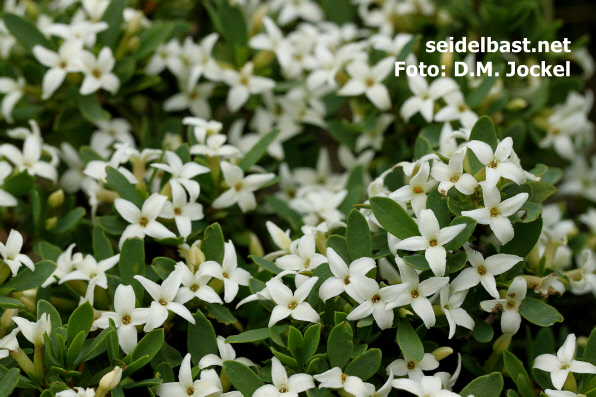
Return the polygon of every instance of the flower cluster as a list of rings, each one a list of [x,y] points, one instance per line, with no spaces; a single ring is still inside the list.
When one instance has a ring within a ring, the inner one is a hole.
[[[494,27],[507,26],[506,35],[551,40],[556,32],[546,21],[547,10],[531,2],[485,3],[477,9],[430,0],[275,0],[150,2],[115,0],[52,0],[42,3],[6,0],[0,22],[0,131],[0,313],[0,389],[6,396],[18,387],[53,396],[121,396],[143,390],[157,396],[328,396],[383,397],[407,392],[420,397],[475,396],[534,396],[539,389],[550,397],[592,395],[596,389],[596,334],[592,310],[576,313],[575,307],[592,307],[596,296],[596,161],[588,156],[593,139],[592,93],[582,88],[594,65],[586,49],[578,46],[569,54],[549,54],[548,62],[574,61],[585,75],[567,80],[487,76],[456,77],[452,73],[457,54],[427,55],[419,41],[461,35],[491,35]],[[442,63],[444,77],[392,76],[395,61]],[[519,62],[536,63],[535,55],[520,54]],[[493,63],[503,65],[508,54],[494,54]],[[470,54],[463,61],[476,64]]]

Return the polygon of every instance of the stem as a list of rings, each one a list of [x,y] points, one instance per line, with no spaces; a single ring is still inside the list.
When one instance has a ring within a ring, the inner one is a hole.
[[[35,344],[34,355],[34,367],[36,376],[42,381],[45,377],[46,370],[45,365],[45,346],[42,341],[42,343]]]
[[[35,375],[35,368],[33,363],[20,347],[15,351],[11,351],[10,353],[13,358],[26,374],[31,377]]]
[[[10,267],[3,261],[1,261],[0,268],[0,284],[3,284],[4,282],[9,276],[11,272]]]
[[[231,387],[231,383],[224,369],[222,369],[220,376],[220,380],[222,385],[223,391],[224,393],[229,391]]]
[[[98,388],[95,393],[95,397],[104,397],[106,396],[108,392],[102,389],[103,388]]]

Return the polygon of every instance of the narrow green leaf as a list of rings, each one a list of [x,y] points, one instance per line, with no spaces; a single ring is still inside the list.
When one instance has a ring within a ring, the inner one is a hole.
[[[223,369],[234,387],[241,392],[243,396],[248,397],[252,396],[256,390],[264,385],[264,383],[250,368],[243,364],[236,361],[223,361]]]
[[[227,325],[235,323],[238,321],[232,313],[227,307],[217,304],[205,303],[208,313],[219,322]]]
[[[137,206],[137,207],[141,208],[143,204],[143,200],[138,192],[132,184],[118,171],[112,167],[107,167],[107,181],[110,186],[124,199],[131,202]]]
[[[102,17],[102,20],[108,24],[108,28],[97,35],[97,44],[101,47],[109,47],[113,50],[116,50],[117,40],[122,30],[123,18],[123,12],[126,4],[125,0],[111,0]]]
[[[542,301],[531,297],[526,297],[522,302],[522,304],[519,309],[520,313],[525,319],[534,324],[544,327],[552,326],[555,322],[562,322],[564,319],[562,315],[553,307]]]
[[[92,324],[94,320],[94,311],[90,303],[87,301],[74,310],[69,319],[67,327],[66,339],[69,347],[75,338],[79,333],[83,332],[85,337],[82,339],[85,339],[91,328]]]
[[[274,274],[279,274],[281,271],[281,269],[275,265],[276,264],[272,262],[254,255],[249,255],[249,258],[253,260],[253,262],[259,266],[260,267]]]
[[[108,120],[111,118],[110,113],[104,110],[97,97],[94,93],[89,95],[79,95],[77,102],[78,107],[82,116],[87,120],[92,123]]]
[[[226,338],[226,343],[250,343],[255,342],[266,339],[270,337],[270,333],[269,328],[262,328],[258,329],[246,331],[238,335],[233,335]],[[289,329],[289,325],[284,325],[282,326],[277,326],[278,333],[282,333],[287,331]]]
[[[276,139],[280,132],[280,129],[275,129],[262,137],[243,158],[239,165],[244,172],[248,171],[250,167],[258,162],[262,156],[266,153],[267,149],[272,142]]]
[[[142,357],[148,356],[149,358],[148,362],[154,357],[161,348],[164,341],[164,329],[160,328],[159,329],[155,329],[146,334],[139,342],[133,351],[129,356],[131,356],[133,361],[140,359]]]
[[[454,218],[450,224],[450,226],[464,224],[467,226],[452,240],[443,246],[448,250],[455,250],[461,248],[470,238],[476,226],[477,222],[473,218],[463,216],[459,216]]]
[[[531,387],[531,382],[530,381],[529,376],[521,361],[512,353],[508,350],[503,351],[503,358],[506,369],[510,376],[513,380],[518,388],[518,390],[523,397],[533,397],[534,393]],[[528,390],[528,385],[530,385],[530,387]]]
[[[52,275],[57,266],[53,261],[44,260],[35,264],[34,272],[27,268],[21,271],[7,282],[2,285],[3,288],[13,289],[13,292],[19,292],[39,287],[43,283]]]
[[[476,140],[484,142],[490,145],[493,150],[496,150],[498,143],[498,139],[493,122],[488,116],[482,116],[476,122],[473,127],[471,131],[469,141]]]
[[[595,365],[596,365],[596,328],[594,328],[590,334],[583,354],[583,360]]]
[[[501,253],[517,255],[523,257],[527,256],[536,244],[541,234],[543,222],[542,218],[541,218],[529,223],[525,223],[519,222],[514,225],[514,232],[515,237],[509,242],[501,247],[500,252]]]
[[[201,244],[201,249],[205,255],[206,260],[212,260],[220,264],[223,262],[224,252],[224,238],[222,230],[218,223],[214,223],[209,226],[205,231],[203,240]]]
[[[61,234],[75,227],[81,220],[86,215],[86,211],[83,207],[78,207],[73,209],[67,213],[63,216],[59,218],[52,232],[57,234]]]
[[[474,397],[499,397],[504,385],[503,377],[499,371],[491,374],[478,377],[472,381],[458,394],[464,396],[474,395]]]
[[[17,15],[9,13],[5,13],[3,19],[6,27],[14,37],[27,51],[31,52],[33,47],[36,45],[40,45],[49,49],[54,49],[54,47],[37,28],[33,23]]]
[[[171,36],[174,27],[173,24],[157,22],[142,32],[139,36],[140,43],[133,56],[138,60],[146,56],[153,54],[156,48],[167,40]]]
[[[14,298],[12,298],[5,296],[0,296],[0,308],[7,309],[22,309],[26,306],[19,300]]]
[[[353,347],[353,333],[352,328],[348,322],[344,321],[336,325],[331,331],[327,343],[327,351],[331,367],[336,367],[343,368],[348,361],[352,353]]]
[[[132,285],[137,299],[141,302],[144,294],[144,287],[133,277],[136,275],[145,276],[145,257],[144,242],[141,238],[130,238],[125,240],[122,247],[119,260],[119,271],[123,284],[128,285]]]
[[[364,257],[371,257],[372,253],[372,239],[367,220],[357,209],[352,209],[347,220],[346,238],[347,244],[347,248],[351,261]]]
[[[400,318],[397,329],[397,341],[400,348],[403,352],[412,358],[417,361],[421,361],[424,355],[424,348],[419,336],[412,326],[409,320]]]
[[[398,203],[386,197],[372,197],[370,201],[373,212],[383,228],[388,232],[401,239],[405,239],[409,237],[420,235],[417,224]]]
[[[365,381],[374,375],[378,370],[380,366],[382,357],[381,350],[374,348],[376,349],[371,349],[361,354],[351,361],[346,368],[345,371],[346,375],[356,376]]]
[[[105,235],[103,231],[100,226],[96,225],[93,229],[92,234],[92,244],[93,248],[94,256],[97,261],[100,261],[113,256],[113,248],[109,240]]]
[[[187,342],[187,347],[189,352],[191,353],[193,364],[197,365],[201,358],[208,354],[218,354],[217,338],[212,324],[199,309],[198,311],[194,314],[195,324],[188,323]]]
[[[15,388],[19,382],[19,368],[13,368],[4,373],[0,381],[0,396],[10,396]]]
[[[46,300],[40,299],[37,303],[37,319],[39,319],[42,314],[46,314],[49,316],[51,325],[53,331],[61,327],[62,327],[62,323],[61,318],[59,313],[53,305]]]

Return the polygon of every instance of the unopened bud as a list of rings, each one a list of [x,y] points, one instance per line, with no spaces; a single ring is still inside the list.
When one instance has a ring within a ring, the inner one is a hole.
[[[51,194],[48,199],[48,204],[51,208],[55,208],[59,207],[63,204],[65,196],[64,192],[61,188]]]
[[[511,111],[516,111],[525,109],[528,105],[527,101],[525,99],[521,98],[515,98],[506,104],[506,108]]]
[[[197,245],[193,245],[190,249],[189,256],[189,264],[193,266],[196,269],[204,262],[206,261],[206,258],[203,252]]]
[[[46,230],[50,230],[54,228],[56,226],[57,222],[57,217],[53,216],[55,217],[53,217],[46,219],[45,224],[45,226]]]
[[[256,235],[255,233],[250,233],[249,248],[249,253],[256,256],[261,257],[265,255],[263,247],[259,239]]]
[[[265,50],[257,53],[253,60],[255,69],[261,69],[267,67],[275,58],[275,53],[271,51],[267,50]]]
[[[565,382],[563,386],[563,390],[566,390],[576,394],[577,391],[577,383],[575,379],[573,372],[569,372]]]
[[[12,318],[18,314],[18,309],[6,309],[0,318],[0,328],[5,329],[9,328],[12,324],[13,322]]]
[[[131,37],[130,37],[127,43],[127,45],[128,49],[131,53],[136,51],[138,48],[140,44],[140,40],[138,36],[133,36]]]
[[[445,75],[450,75],[453,63],[453,53],[448,51],[441,54],[440,62],[442,66],[444,66]]]
[[[404,308],[401,308],[398,310],[398,314],[400,318],[404,318],[409,315],[413,315],[413,313],[408,310]]]
[[[432,353],[436,360],[439,361],[447,357],[453,353],[453,349],[450,347],[440,347],[436,349],[432,352]]]
[[[499,355],[509,348],[511,342],[512,336],[512,334],[503,334],[498,338],[497,338],[493,345],[493,351]]]
[[[588,340],[589,339],[585,336],[578,336],[576,340],[577,346],[584,348],[586,347]]]
[[[102,377],[99,383],[99,387],[98,387],[96,395],[100,395],[101,396],[105,395],[110,391],[114,389],[120,383],[122,376],[122,367],[116,366],[113,370]]]

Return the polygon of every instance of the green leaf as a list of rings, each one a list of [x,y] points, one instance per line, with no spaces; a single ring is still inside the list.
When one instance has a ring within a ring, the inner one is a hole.
[[[106,216],[101,216],[97,218],[98,226],[108,234],[116,236],[120,236],[129,224],[120,217],[113,215]]]
[[[95,123],[101,121],[109,120],[111,117],[110,113],[103,109],[102,105],[99,102],[95,94],[85,95],[86,96],[80,95],[78,96],[77,105],[82,116],[91,123]]]
[[[161,23],[157,22],[142,32],[139,36],[139,45],[137,49],[133,54],[134,58],[138,60],[146,56],[152,55],[157,47],[168,39],[171,35],[173,31],[174,25],[170,23]]]
[[[464,396],[474,395],[474,397],[499,397],[504,385],[503,377],[499,371],[491,374],[478,377],[471,382],[458,394]]]
[[[590,334],[583,354],[583,360],[592,364],[596,365],[596,328],[594,328]]]
[[[371,206],[374,214],[381,225],[386,231],[401,239],[405,239],[409,237],[420,235],[417,224],[399,204],[389,198],[383,197],[374,197],[370,199]]]
[[[460,251],[450,255],[447,258],[447,265],[449,273],[454,273],[459,271],[464,268],[468,258],[465,252]]]
[[[525,184],[529,185],[532,191],[532,194],[529,200],[534,203],[541,203],[551,196],[556,193],[558,189],[554,186],[549,183],[540,181],[529,181]]]
[[[52,231],[52,233],[61,234],[75,227],[81,220],[86,214],[86,210],[82,207],[78,207],[73,209],[63,216],[58,219],[56,225]]]
[[[263,258],[253,255],[249,255],[249,258],[253,260],[253,262],[259,266],[260,267],[274,274],[279,274],[281,271],[281,269],[275,265],[276,264],[272,262]]]
[[[508,350],[504,350],[503,355],[504,363],[508,373],[515,383],[518,388],[518,390],[523,397],[533,397],[534,395],[529,376],[521,361],[512,353]]]
[[[485,343],[491,341],[494,336],[494,331],[491,324],[481,320],[476,319],[473,331],[473,336],[478,342]]]
[[[13,175],[6,178],[3,185],[2,184],[2,189],[11,194],[18,197],[27,194],[32,190],[35,185],[35,178],[29,174],[27,170],[25,170],[17,174]]]
[[[424,255],[410,255],[408,256],[404,256],[403,259],[406,264],[414,268],[415,269],[422,271],[430,270],[430,268],[429,264]]]
[[[331,367],[336,367],[343,368],[348,361],[352,353],[353,347],[353,333],[352,328],[348,322],[344,321],[336,325],[331,331],[327,343],[327,351]]]
[[[219,322],[227,325],[235,323],[238,321],[232,313],[227,307],[217,304],[205,303],[208,313]]]
[[[351,261],[364,257],[371,257],[372,253],[372,239],[368,223],[363,214],[356,209],[353,209],[348,216],[346,234],[347,248]]]
[[[318,346],[320,337],[320,324],[315,324],[310,326],[303,337],[301,332],[293,327],[289,327],[288,342],[288,348],[300,368],[314,355]]]
[[[56,262],[56,261],[59,256],[63,252],[61,248],[51,243],[42,240],[35,243],[34,246],[34,250],[42,259],[49,260]]]
[[[262,137],[251,149],[244,157],[240,163],[239,162],[239,167],[245,172],[249,170],[251,166],[257,163],[260,159],[266,152],[271,143],[276,139],[280,132],[280,129],[275,129]]]
[[[15,388],[19,382],[19,368],[12,368],[2,375],[2,377],[0,380],[0,396],[10,396]]]
[[[48,260],[44,260],[35,264],[35,270],[31,272],[30,268],[26,268],[1,286],[4,288],[13,289],[13,292],[19,292],[39,287],[43,283],[51,276],[57,267],[54,262]]]
[[[380,366],[382,357],[381,350],[374,348],[376,349],[371,349],[360,355],[350,362],[345,370],[346,375],[356,376],[365,381],[374,375],[378,370]]]
[[[37,319],[39,320],[42,314],[46,314],[49,316],[51,325],[53,331],[61,327],[62,327],[62,323],[61,318],[59,313],[53,305],[46,300],[40,299],[37,303]]]
[[[249,330],[237,335],[233,335],[226,338],[226,343],[250,343],[266,339],[270,337],[270,332],[269,328],[261,328],[259,329]],[[276,326],[278,333],[282,333],[287,331],[289,329],[289,325],[283,325],[281,326]]]
[[[97,34],[97,45],[100,47],[109,47],[113,50],[116,50],[117,40],[122,30],[123,18],[123,11],[126,5],[125,0],[111,0],[102,17],[102,21],[106,22],[108,25],[107,29]]]
[[[433,153],[433,150],[431,145],[429,141],[424,137],[420,135],[419,134],[415,142],[414,149],[414,159],[417,160],[428,154]]]
[[[220,31],[225,40],[234,47],[237,45],[242,47],[246,47],[248,42],[248,30],[247,23],[242,10],[238,5],[224,1],[217,2],[218,15],[221,21],[225,24]]]
[[[144,241],[139,238],[135,237],[126,239],[123,244],[122,247],[119,260],[119,271],[123,284],[128,285],[132,285],[137,299],[142,302],[144,291],[143,286],[133,277],[136,275],[145,276],[145,258]]]
[[[348,250],[346,238],[342,236],[336,235],[332,235],[327,238],[326,247],[331,248],[343,259],[345,263],[349,265],[351,263],[350,259],[350,255]]]
[[[470,108],[475,108],[481,104],[488,94],[490,90],[498,79],[499,79],[498,75],[502,73],[503,66],[503,64],[496,65],[495,71],[492,75],[483,77],[481,83],[477,87],[470,91],[466,97],[466,102]]]
[[[356,13],[353,4],[348,0],[322,0],[321,5],[325,13],[326,18],[325,19],[335,23],[341,26],[342,25],[353,20]]]
[[[251,397],[258,388],[264,386],[264,382],[249,368],[245,365],[236,361],[227,360],[223,362],[223,369],[234,387],[246,397]]]
[[[476,140],[484,142],[490,145],[494,152],[498,145],[498,140],[494,125],[492,120],[487,116],[481,116],[478,120],[474,125],[472,129],[470,134],[469,141]]]
[[[7,309],[23,309],[25,306],[20,300],[12,298],[5,296],[0,296],[0,308]]]
[[[33,23],[17,15],[9,13],[5,13],[3,18],[6,27],[14,37],[27,51],[32,52],[32,48],[36,45],[40,45],[49,49],[53,50],[54,48],[53,44],[46,39],[45,37],[37,28]]]
[[[76,308],[71,315],[68,322],[66,336],[67,344],[69,347],[75,338],[79,333],[83,332],[85,339],[91,328],[92,324],[94,320],[94,312],[93,308],[88,301]]]
[[[143,200],[138,192],[132,184],[118,171],[112,167],[107,167],[107,181],[110,186],[124,199],[133,203],[139,208],[141,208],[143,204]]]
[[[106,339],[112,333],[116,330],[112,327],[108,327],[101,332],[98,336],[94,338],[90,345],[77,357],[73,364],[74,367],[76,367],[81,363],[88,360],[88,358],[93,357],[93,353],[99,349],[102,348],[105,343]]]
[[[464,245],[470,238],[476,226],[477,222],[473,218],[463,216],[459,216],[454,218],[450,224],[450,226],[465,224],[466,226],[455,238],[443,246],[447,250],[454,250],[458,249]]]
[[[500,252],[501,253],[516,255],[523,257],[527,256],[534,247],[541,235],[543,222],[541,217],[531,223],[525,223],[519,222],[514,225],[514,233],[515,237],[509,242],[501,247]]]
[[[218,355],[217,338],[212,324],[199,309],[198,311],[194,314],[195,324],[188,323],[187,342],[187,348],[189,353],[191,353],[193,364],[197,365],[201,358],[208,354]]]
[[[303,225],[302,216],[288,205],[286,202],[274,196],[267,196],[266,201],[272,208],[276,215],[277,215],[288,223],[293,230],[298,230]]]
[[[409,320],[400,318],[397,329],[397,341],[400,348],[403,352],[412,358],[417,361],[421,361],[424,355],[424,348],[419,336],[412,326]]]
[[[69,345],[66,357],[67,369],[73,369],[75,360],[81,352],[84,343],[87,336],[87,333],[82,329],[70,342],[69,340]]]
[[[223,260],[225,247],[224,244],[224,238],[222,230],[218,223],[214,223],[209,226],[205,231],[203,240],[201,244],[201,249],[205,256],[206,260],[211,260],[216,262],[222,264]]]
[[[555,322],[562,322],[564,319],[562,315],[553,307],[542,301],[531,297],[526,297],[522,302],[519,311],[522,316],[531,323],[544,327],[552,326]]]
[[[109,239],[105,235],[100,226],[96,225],[93,229],[92,234],[92,243],[94,256],[97,261],[103,260],[113,256],[113,248]]]
[[[139,342],[135,348],[132,353],[129,354],[134,362],[142,357],[149,357],[148,362],[157,354],[162,347],[164,340],[164,331],[163,327],[158,329],[155,329],[146,334]]]
[[[450,223],[452,218],[452,214],[447,203],[447,199],[437,190],[432,190],[429,194],[427,198],[427,208],[432,210],[438,221],[441,228],[447,227]]]

